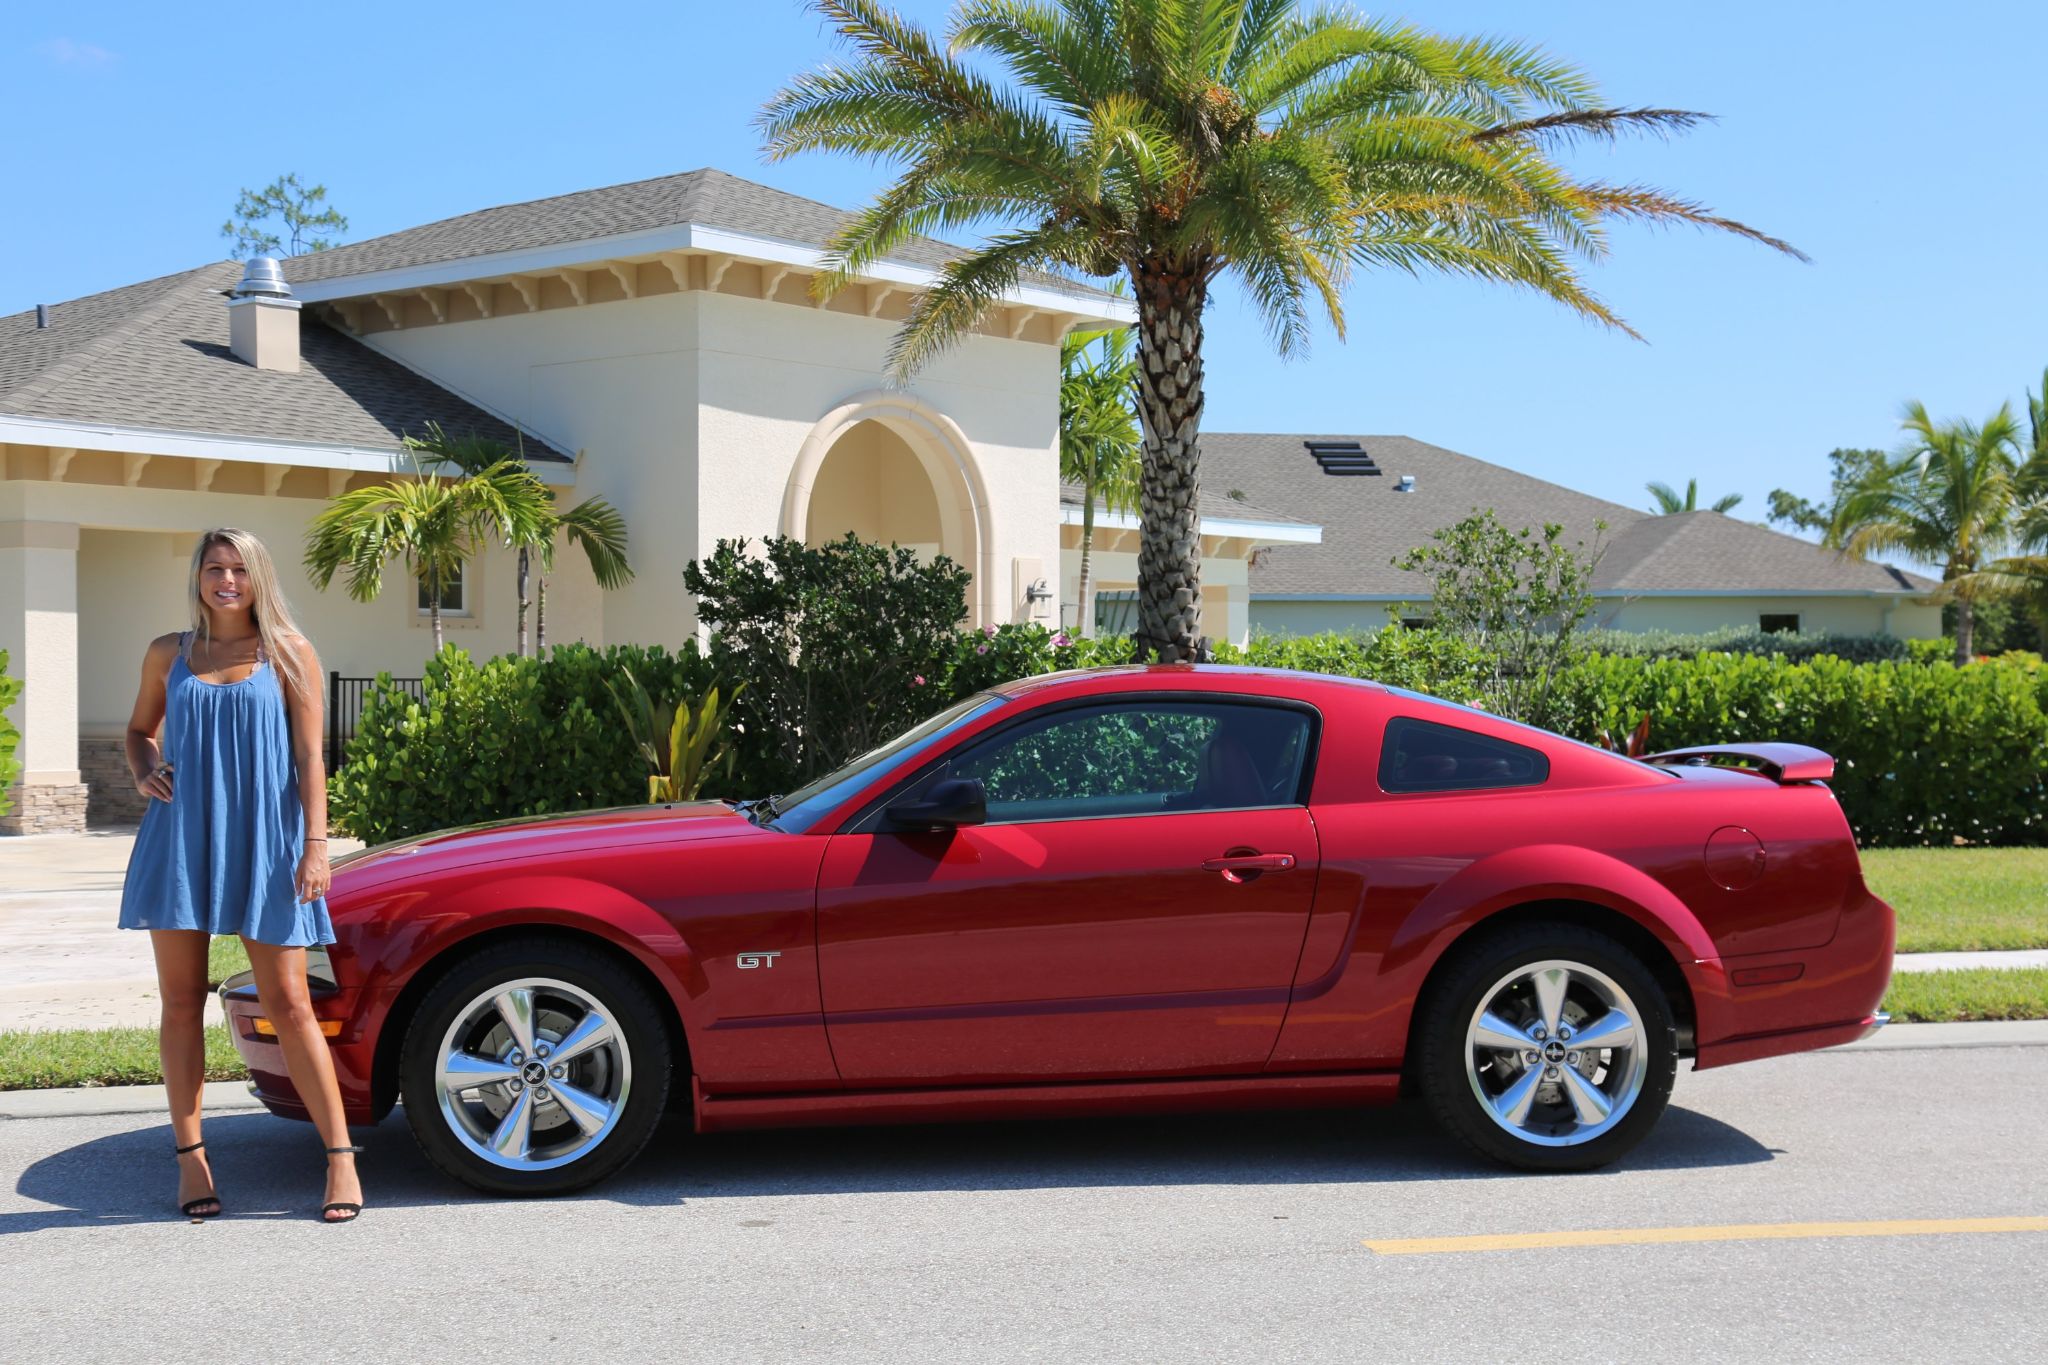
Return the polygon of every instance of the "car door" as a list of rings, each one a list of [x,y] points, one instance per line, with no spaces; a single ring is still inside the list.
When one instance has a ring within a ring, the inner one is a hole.
[[[1038,712],[968,744],[905,788],[911,797],[943,778],[973,778],[986,790],[986,823],[939,832],[893,828],[876,813],[831,839],[821,871],[818,904],[819,964],[828,1035],[843,1080],[864,1085],[962,1083],[1256,1071],[1269,1055],[1282,1020],[1312,901],[1319,849],[1305,801],[1318,724],[1310,708],[1250,700],[1182,696],[1100,700]]]

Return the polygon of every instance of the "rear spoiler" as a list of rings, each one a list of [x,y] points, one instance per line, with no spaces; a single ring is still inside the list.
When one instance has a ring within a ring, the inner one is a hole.
[[[1798,743],[1764,743],[1702,746],[1648,755],[1643,761],[1653,765],[1668,766],[1707,766],[1731,761],[1740,766],[1754,768],[1780,785],[1813,781],[1825,781],[1833,776],[1836,765],[1831,755]]]

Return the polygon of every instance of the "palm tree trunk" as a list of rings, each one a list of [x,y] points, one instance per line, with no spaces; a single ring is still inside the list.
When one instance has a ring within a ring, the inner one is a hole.
[[[546,635],[545,616],[547,585],[547,574],[539,575],[536,617],[536,655],[546,648],[547,639]]]
[[[430,617],[434,652],[438,657],[443,645],[443,630],[441,614],[441,585],[438,564],[430,566],[429,577]]]
[[[517,568],[518,586],[517,650],[519,657],[525,657],[528,652],[528,623],[530,567],[530,549],[521,545],[518,554]]]
[[[1092,482],[1084,486],[1083,531],[1078,581],[1076,633],[1083,638],[1095,638],[1095,624],[1090,597],[1091,579],[1091,561],[1095,490]]]
[[[1208,262],[1150,258],[1135,263],[1131,270],[1138,305],[1137,392],[1143,449],[1141,482],[1136,659],[1166,662],[1202,661],[1208,657],[1208,642],[1201,636],[1200,547],[1197,496],[1199,485],[1199,422],[1203,406],[1202,317],[1210,271]]]
[[[1958,596],[1956,602],[1956,649],[1954,661],[1958,667],[1969,664],[1973,656],[1974,634],[1974,603],[1969,597]]]

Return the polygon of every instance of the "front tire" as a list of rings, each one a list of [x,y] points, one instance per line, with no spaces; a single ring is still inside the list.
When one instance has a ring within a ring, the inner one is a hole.
[[[493,943],[456,962],[429,991],[412,1019],[402,1046],[400,1080],[407,1120],[424,1153],[445,1173],[488,1193],[527,1196],[560,1194],[592,1185],[625,1167],[650,1140],[666,1105],[673,1059],[662,1007],[645,985],[612,957],[585,944],[536,936]]]
[[[1573,925],[1531,923],[1481,937],[1447,964],[1424,1004],[1419,1036],[1421,1093],[1437,1121],[1466,1144],[1497,1162],[1530,1171],[1584,1171],[1606,1165],[1623,1155],[1644,1137],[1668,1104],[1678,1059],[1677,1035],[1669,1003],[1652,973],[1631,950],[1603,933]]]

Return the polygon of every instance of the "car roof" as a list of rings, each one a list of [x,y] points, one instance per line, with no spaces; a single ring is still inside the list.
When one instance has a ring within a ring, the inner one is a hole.
[[[1366,680],[1320,673],[1265,667],[1183,663],[1179,664],[1131,664],[1067,670],[1018,679],[989,688],[990,693],[1010,698],[1032,698],[1045,691],[1063,691],[1078,695],[1127,691],[1169,690],[1214,691],[1237,689],[1262,695],[1295,696],[1336,687],[1387,690],[1380,684]]]

